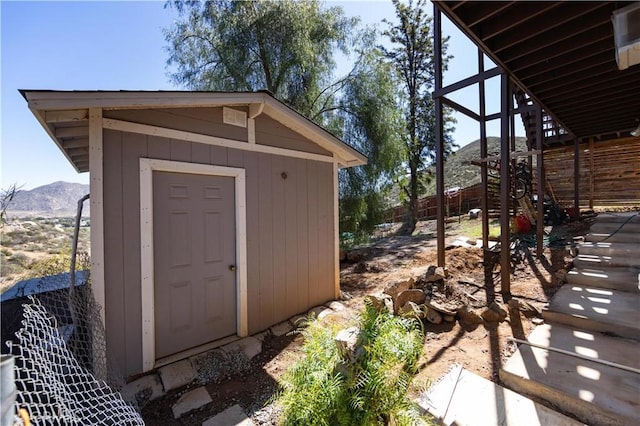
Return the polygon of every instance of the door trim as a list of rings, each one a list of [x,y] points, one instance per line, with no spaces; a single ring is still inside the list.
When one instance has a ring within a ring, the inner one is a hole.
[[[151,370],[156,366],[155,346],[154,259],[153,232],[153,172],[158,171],[230,177],[234,178],[235,204],[236,272],[237,306],[237,335],[244,338],[248,333],[247,288],[246,203],[246,186],[245,169],[174,161],[140,158],[140,218],[141,266],[142,360],[143,372]]]

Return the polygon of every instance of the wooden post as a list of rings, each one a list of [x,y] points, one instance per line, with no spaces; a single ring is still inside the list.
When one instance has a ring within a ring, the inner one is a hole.
[[[481,161],[481,201],[482,241],[484,252],[485,262],[487,254],[489,230],[488,205],[488,173],[486,161]],[[485,83],[483,78],[479,83],[479,99],[480,131],[480,155],[481,159],[485,159],[487,155],[486,117],[485,92]],[[481,49],[478,49],[478,61],[479,73],[484,72],[484,55]]]
[[[441,96],[436,96],[434,100],[436,117],[435,116],[436,139],[436,188],[437,210],[437,248],[438,266],[445,267],[445,231],[444,208],[444,174],[443,159],[444,161],[443,108]],[[441,28],[441,13],[435,2],[434,5],[434,54],[435,76],[435,86],[434,88],[436,92],[442,88],[442,51]]]
[[[595,178],[594,175],[594,142],[592,137],[589,140],[589,209],[593,209],[594,203]]]
[[[543,244],[544,232],[544,219],[545,179],[543,165],[544,158],[543,151],[543,137],[542,108],[536,103],[536,150],[539,152],[536,158],[537,180],[537,195],[538,199],[537,203],[536,238],[536,253],[538,257],[542,257],[544,248]]]
[[[579,151],[580,153],[579,141],[576,137],[574,140],[574,210],[575,214],[579,217],[580,198],[580,193],[579,189],[580,185],[580,171],[579,162],[580,158]]]
[[[506,301],[510,293],[510,216],[509,212],[510,190],[510,172],[508,167],[510,160],[509,125],[509,116],[511,96],[509,77],[503,70],[501,77],[501,109],[500,113],[501,125],[501,147],[500,156],[501,160],[500,177],[500,224],[501,228],[500,241],[501,287],[501,291]]]

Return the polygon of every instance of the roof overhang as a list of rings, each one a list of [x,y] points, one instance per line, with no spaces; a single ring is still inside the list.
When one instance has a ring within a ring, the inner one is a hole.
[[[62,91],[40,90],[20,90],[29,107],[40,123],[78,172],[89,171],[89,108],[99,108],[106,110],[139,109],[184,108],[235,106],[248,106],[250,116],[263,113],[317,144],[334,155],[341,167],[350,167],[366,164],[367,160],[365,156],[323,128],[276,99],[267,92],[202,92],[180,91]]]
[[[640,116],[640,64],[622,70],[618,69],[612,19],[614,12],[635,2],[521,2],[435,1],[436,6],[545,110],[550,114],[570,133],[580,140],[591,138],[595,140],[625,137],[639,125]],[[567,141],[557,140],[556,144],[561,145]]]

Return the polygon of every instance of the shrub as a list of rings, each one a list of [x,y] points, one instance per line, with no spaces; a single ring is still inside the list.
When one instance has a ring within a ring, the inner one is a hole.
[[[317,322],[312,322],[302,332],[306,340],[302,348],[303,358],[284,374],[281,380],[281,392],[276,398],[282,409],[282,420],[284,425],[410,425],[419,423],[419,412],[407,397],[407,390],[416,371],[424,340],[421,322],[411,318],[395,317],[387,312],[380,312],[367,303],[360,317],[359,349],[355,361],[350,363],[342,360],[334,341],[337,329],[324,327]]]

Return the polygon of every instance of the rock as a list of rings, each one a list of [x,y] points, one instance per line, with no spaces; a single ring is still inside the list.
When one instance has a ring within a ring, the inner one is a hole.
[[[396,295],[401,292],[409,289],[413,288],[414,283],[414,279],[410,278],[409,280],[396,282],[383,291],[390,296],[395,299]]]
[[[238,426],[253,426],[254,422],[250,419],[247,416],[239,405],[235,405],[227,409],[203,422],[201,426],[227,426],[231,425]]]
[[[191,361],[187,359],[170,364],[159,369],[159,375],[163,385],[165,392],[181,387],[190,383],[196,379],[197,375],[196,371],[193,367]]]
[[[419,319],[422,319],[426,317],[425,309],[424,305],[419,305],[411,301],[409,301],[401,307],[398,312],[399,315],[406,316],[415,317]]]
[[[328,306],[328,307],[336,312],[340,312],[345,310],[345,306],[341,303],[337,301],[332,301]]]
[[[455,309],[451,309],[450,307],[447,307],[433,300],[432,300],[427,303],[426,302],[427,308],[428,307],[448,316],[455,316],[456,312]]]
[[[326,309],[324,306],[320,305],[312,308],[308,311],[308,316],[312,316],[313,318],[317,319],[320,313]]]
[[[508,315],[508,313],[503,309],[495,302],[492,302],[487,308],[481,315],[483,319],[487,322],[501,322],[505,320]]]
[[[481,216],[482,210],[478,208],[474,208],[474,209],[469,210],[468,215],[470,220],[471,219],[476,219]]]
[[[288,333],[293,330],[293,326],[289,321],[285,321],[271,327],[270,330],[273,335],[277,337],[284,335]]]
[[[544,323],[544,319],[543,318],[539,318],[535,317],[537,318],[531,318],[531,320],[532,324],[537,325],[542,325]]]
[[[148,402],[163,396],[164,393],[162,384],[158,375],[156,374],[148,374],[137,379],[125,385],[120,392],[125,400],[128,401],[137,403],[142,409]]]
[[[338,333],[334,339],[336,346],[341,357],[341,359],[346,360],[353,362],[356,360],[359,334],[360,330],[354,326],[342,330]]]
[[[334,313],[335,311],[329,308],[324,308],[318,315],[318,320],[321,320]]]
[[[427,321],[428,321],[435,324],[440,324],[443,320],[442,315],[438,312],[434,310],[427,307],[426,310],[426,317]]]
[[[175,419],[179,418],[184,414],[188,412],[199,408],[213,401],[205,387],[199,387],[182,395],[176,403],[172,407],[172,411]]]
[[[448,272],[445,268],[441,267],[430,266],[427,271],[425,277],[425,282],[434,282],[443,280],[448,276]]]
[[[454,322],[455,320],[455,316],[453,315],[442,315],[444,321],[449,322]]]
[[[465,324],[472,325],[482,324],[483,322],[482,317],[472,310],[469,310],[465,305],[457,310],[457,315],[460,321]]]
[[[385,307],[385,304],[383,298],[377,295],[370,294],[370,295],[365,296],[365,300],[369,301],[374,308],[378,311],[382,311]]]
[[[247,359],[251,359],[260,353],[262,349],[262,342],[254,337],[249,336],[233,342],[226,345],[221,348],[225,353],[229,355],[238,352],[243,353]]]
[[[409,289],[398,293],[394,300],[394,313],[398,313],[401,307],[403,307],[408,302],[412,302],[416,304],[420,304],[424,303],[426,298],[425,294],[422,290],[414,289]]]

